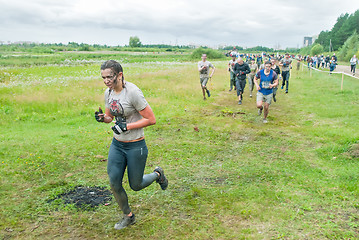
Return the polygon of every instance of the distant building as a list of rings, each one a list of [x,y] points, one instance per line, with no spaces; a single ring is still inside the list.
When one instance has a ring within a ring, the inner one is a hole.
[[[311,37],[304,37],[304,44],[303,42],[304,47],[305,47],[309,46],[313,44],[313,38]]]
[[[318,37],[318,35],[314,35],[316,36],[308,37],[304,37],[304,39],[303,46],[305,47],[313,45],[315,41]]]

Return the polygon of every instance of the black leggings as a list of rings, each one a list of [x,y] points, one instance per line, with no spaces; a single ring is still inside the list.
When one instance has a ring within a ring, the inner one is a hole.
[[[246,83],[246,79],[238,79],[237,77],[236,82],[237,97],[238,96],[243,94]]]
[[[285,86],[286,86],[286,91],[288,91],[289,85],[289,83],[290,71],[282,71],[282,79],[283,77],[282,83],[282,87]]]
[[[355,73],[356,65],[356,64],[352,65],[351,66],[351,72],[354,73]]]
[[[144,175],[144,171],[148,154],[148,150],[144,139],[136,142],[132,142],[126,143],[117,141],[114,137],[109,151],[107,170],[110,181],[111,188],[113,192],[115,198],[120,207],[124,214],[129,214],[131,210],[128,204],[128,198],[126,192],[122,186],[122,182],[126,167],[127,165],[127,169],[129,184],[134,191],[138,191],[150,185],[158,178],[158,174],[154,172],[146,175]]]

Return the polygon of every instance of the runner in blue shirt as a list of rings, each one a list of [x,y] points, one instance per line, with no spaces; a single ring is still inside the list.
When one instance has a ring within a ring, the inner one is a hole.
[[[273,88],[277,86],[278,86],[278,82],[277,75],[271,68],[272,68],[272,64],[270,61],[266,61],[268,62],[265,62],[265,68],[259,71],[256,75],[254,81],[255,84],[258,92],[257,93],[257,101],[258,115],[260,116],[264,108],[264,114],[263,123],[268,123],[267,118],[269,110],[269,106],[273,97]],[[259,82],[258,84],[258,80],[260,80]]]

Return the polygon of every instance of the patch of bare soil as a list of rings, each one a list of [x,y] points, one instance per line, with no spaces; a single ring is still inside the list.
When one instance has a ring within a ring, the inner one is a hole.
[[[112,200],[112,193],[104,187],[99,187],[95,186],[91,187],[85,186],[76,186],[75,188],[67,192],[58,195],[54,198],[47,201],[49,203],[50,203],[57,199],[61,199],[65,205],[69,204],[73,204],[76,208],[85,210],[88,209],[93,209],[100,205],[104,205]]]
[[[354,144],[349,151],[350,155],[354,158],[359,158],[359,142],[358,144]]]

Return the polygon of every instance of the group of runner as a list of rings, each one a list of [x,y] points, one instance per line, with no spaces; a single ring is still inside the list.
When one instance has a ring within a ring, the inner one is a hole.
[[[263,113],[263,124],[268,122],[267,118],[269,110],[269,106],[272,101],[277,102],[276,96],[279,83],[278,77],[283,79],[282,80],[281,90],[285,87],[285,93],[288,93],[289,89],[290,70],[292,67],[292,61],[289,54],[287,52],[283,58],[283,56],[275,57],[274,55],[270,55],[266,61],[262,63],[263,58],[259,57],[261,55],[245,55],[246,62],[241,55],[237,60],[237,54],[232,53],[231,59],[228,64],[228,70],[230,74],[230,86],[229,91],[236,90],[239,105],[241,105],[243,101],[243,95],[247,80],[248,78],[249,89],[250,93],[249,97],[252,97],[254,86],[256,87],[257,92],[256,99],[259,116]],[[212,63],[207,60],[207,54],[202,54],[202,61],[198,61],[198,70],[200,74],[200,81],[203,94],[203,99],[206,100],[205,92],[207,92],[208,97],[210,97],[210,93],[206,86],[209,80],[213,75],[215,68]],[[209,74],[210,67],[213,71]]]
[[[123,69],[120,63],[110,59],[102,64],[100,70],[104,83],[107,88],[104,95],[105,103],[105,112],[100,108],[94,115],[95,119],[100,123],[112,123],[113,137],[108,156],[107,172],[109,177],[110,186],[116,201],[120,208],[123,214],[122,218],[114,225],[115,229],[120,230],[129,226],[135,223],[135,215],[129,206],[127,194],[123,186],[123,179],[126,168],[130,187],[132,190],[137,191],[142,190],[157,181],[163,191],[168,188],[168,181],[161,167],[155,167],[152,173],[144,174],[148,153],[144,135],[144,128],[156,123],[156,118],[150,106],[146,100],[141,90],[134,84],[125,80]],[[236,61],[236,57],[233,57],[230,63],[230,90],[237,89],[238,103],[241,104],[248,74],[249,83],[251,90],[251,97],[254,85],[258,91],[257,96],[257,106],[259,115],[264,111],[264,117],[263,121],[267,123],[267,118],[269,106],[273,97],[273,90],[278,84],[279,67],[274,65],[269,61],[265,62],[264,67],[257,65],[252,58],[250,66],[240,58]],[[209,91],[206,86],[208,82],[215,72],[215,67],[207,59],[205,53],[198,65],[198,70],[200,74],[200,80],[204,99],[211,96]],[[289,70],[291,59],[279,62],[284,73],[286,66]],[[288,73],[287,80],[283,83],[282,87],[286,84],[288,90]]]
[[[168,186],[168,181],[161,167],[155,167],[152,173],[144,174],[147,159],[148,151],[144,137],[144,128],[156,123],[155,115],[140,89],[132,83],[125,81],[122,66],[117,61],[110,60],[103,63],[100,69],[103,80],[107,88],[104,95],[105,101],[105,112],[100,108],[95,113],[95,120],[101,123],[112,123],[113,137],[108,156],[107,172],[113,194],[123,214],[119,222],[115,224],[114,228],[120,230],[135,223],[135,215],[130,208],[127,195],[123,185],[123,179],[126,168],[130,187],[135,191],[143,189],[155,182],[159,184],[162,190],[166,190]],[[252,96],[255,85],[257,91],[256,98],[256,106],[258,110],[258,115],[263,115],[263,123],[268,123],[267,117],[272,99],[276,102],[276,97],[279,81],[282,77],[281,89],[285,87],[285,93],[288,93],[290,72],[292,61],[290,55],[280,56],[269,55],[263,64],[263,55],[252,55],[238,56],[234,54],[228,64],[228,70],[230,74],[230,87],[229,91],[236,90],[239,105],[243,103],[243,94],[248,78],[250,97]],[[206,86],[216,70],[214,65],[207,60],[207,56],[203,53],[202,60],[198,62],[198,68],[203,97],[204,100],[212,95]],[[299,56],[297,60],[297,69],[299,69],[300,62],[304,60],[313,65],[313,58],[307,55],[303,58]],[[355,74],[355,67],[359,60],[354,55],[350,62],[352,66],[351,71]],[[334,54],[331,61],[336,62],[336,58]]]
[[[105,101],[105,112],[100,108],[94,115],[95,119],[100,123],[114,123],[111,128],[113,131],[113,137],[108,156],[107,172],[109,177],[110,186],[116,201],[120,208],[123,214],[122,218],[114,225],[115,229],[120,230],[129,226],[135,223],[135,215],[129,206],[127,194],[123,186],[123,179],[126,168],[130,187],[135,191],[142,190],[157,181],[163,191],[168,188],[168,181],[161,167],[155,167],[152,173],[144,174],[148,153],[144,135],[144,128],[156,123],[156,118],[150,106],[146,100],[141,90],[134,84],[125,80],[123,69],[119,62],[111,60],[102,63],[100,70],[104,83],[107,88],[104,95]],[[278,84],[279,67],[272,64],[274,60],[265,62],[264,67],[257,65],[252,58],[250,66],[240,58],[237,61],[234,55],[229,65],[230,75],[230,90],[237,89],[238,103],[241,104],[243,99],[243,94],[246,83],[247,74],[251,91],[250,97],[255,85],[257,90],[257,106],[259,115],[264,111],[264,117],[263,122],[267,122],[267,118],[269,106],[273,97],[273,90]],[[215,71],[214,65],[207,60],[205,53],[198,65],[198,70],[200,74],[200,81],[204,100],[211,95],[206,86]],[[282,67],[282,75],[286,68],[290,68],[291,60],[286,57],[280,64]],[[282,87],[286,85],[288,90],[288,86],[289,72],[284,79]]]

